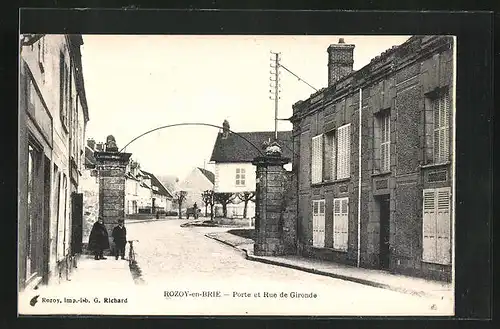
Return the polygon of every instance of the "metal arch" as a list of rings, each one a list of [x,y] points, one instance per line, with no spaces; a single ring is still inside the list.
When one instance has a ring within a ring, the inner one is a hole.
[[[128,146],[135,141],[140,138],[148,134],[161,129],[173,127],[178,126],[207,126],[221,129],[225,129],[223,127],[211,124],[203,123],[176,123],[178,124],[173,124],[169,125],[161,126],[145,132],[138,136],[133,139],[124,146],[119,152],[120,153]],[[234,132],[229,129],[228,130],[228,131],[234,134],[243,139],[251,145],[262,155],[264,155],[264,154],[261,149],[251,142],[249,140],[238,133]]]

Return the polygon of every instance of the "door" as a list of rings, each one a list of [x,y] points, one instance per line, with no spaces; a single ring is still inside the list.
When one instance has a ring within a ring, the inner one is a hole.
[[[72,193],[72,229],[71,250],[71,254],[81,253],[82,251],[83,217],[83,193]]]
[[[390,249],[390,203],[389,196],[384,196],[379,199],[380,211],[380,240],[379,247],[380,245],[379,258],[379,265],[381,269],[389,269]]]

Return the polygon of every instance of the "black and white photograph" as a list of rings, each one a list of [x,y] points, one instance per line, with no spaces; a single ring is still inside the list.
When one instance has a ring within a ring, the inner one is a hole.
[[[457,38],[452,35],[320,35],[28,34],[19,35],[18,315],[307,316],[453,316],[455,312],[455,135]]]

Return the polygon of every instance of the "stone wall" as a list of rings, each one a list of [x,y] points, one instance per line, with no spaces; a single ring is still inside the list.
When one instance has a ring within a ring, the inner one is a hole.
[[[88,243],[88,240],[92,226],[97,220],[99,213],[99,187],[97,175],[97,171],[94,169],[85,169],[82,173],[80,180],[80,190],[83,195],[83,228],[82,239],[83,243]]]

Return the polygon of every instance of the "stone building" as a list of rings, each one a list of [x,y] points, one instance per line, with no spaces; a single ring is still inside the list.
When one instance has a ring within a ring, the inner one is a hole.
[[[293,167],[297,174],[297,247],[300,254],[365,267],[383,269],[398,273],[445,280],[451,280],[453,238],[452,234],[452,214],[454,82],[453,73],[454,69],[453,38],[446,36],[414,36],[403,44],[387,50],[358,71],[353,71],[353,59],[354,45],[346,44],[343,39],[328,48],[328,87],[293,105],[293,140],[294,146]]]
[[[86,125],[89,119],[82,69],[80,48],[83,43],[81,35],[59,35],[22,35],[20,50],[19,154],[18,195],[19,245],[18,249],[19,269],[19,290],[31,289],[42,283],[47,283],[67,278],[72,268],[71,257],[80,252],[81,244],[82,209],[82,197],[79,186],[84,162],[84,145]]]

